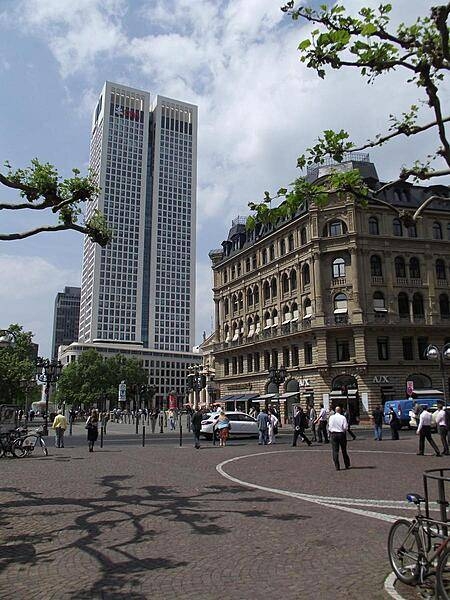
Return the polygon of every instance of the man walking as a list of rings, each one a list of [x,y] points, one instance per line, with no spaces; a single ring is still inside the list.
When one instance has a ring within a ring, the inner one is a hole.
[[[194,435],[195,447],[196,449],[200,449],[200,441],[201,425],[203,418],[203,414],[202,409],[198,408],[197,409],[192,416],[191,424]]]
[[[64,434],[67,427],[67,421],[66,417],[62,414],[62,410],[58,410],[53,422],[52,427],[55,431],[55,446],[59,448],[64,448]]]
[[[318,442],[321,443],[324,441],[324,443],[329,443],[328,435],[327,430],[327,420],[328,418],[327,411],[324,407],[324,403],[320,403],[320,408],[319,415],[315,422],[318,426],[318,430],[317,432],[318,438]]]
[[[268,441],[268,431],[269,419],[264,407],[263,407],[258,415],[257,420],[258,427],[259,433],[259,440],[258,445],[267,445]]]
[[[375,409],[372,412],[372,418],[374,425],[374,437],[375,441],[382,441],[382,429],[384,414],[382,409],[380,405],[377,405]]]
[[[350,460],[347,451],[347,438],[346,438],[348,427],[347,419],[341,414],[341,407],[336,405],[334,414],[329,417],[329,428],[332,450],[332,455],[336,470],[340,471],[339,454],[339,447],[341,450],[346,470],[350,468]]]
[[[346,418],[348,426],[347,433],[347,434],[351,436],[354,441],[356,438],[356,436],[351,429],[352,412],[349,406],[348,406],[344,413],[344,417]]]
[[[425,440],[426,438],[434,450],[437,457],[441,456],[438,448],[431,435],[432,415],[428,406],[420,415],[419,425],[416,432],[419,436],[419,451],[416,455],[424,455]]]
[[[316,442],[317,440],[316,429],[316,425],[317,413],[314,407],[314,404],[312,404],[309,409],[309,423],[312,435],[312,441]]]
[[[297,411],[294,416],[293,422],[294,428],[294,434],[292,446],[296,447],[298,438],[300,435],[301,440],[307,443],[308,446],[311,446],[311,442],[304,433],[305,428],[307,428],[308,424],[308,419],[305,413],[301,407],[297,407]]]
[[[448,434],[448,427],[447,414],[444,408],[444,402],[438,402],[437,404],[438,410],[433,416],[435,419],[437,430],[440,436],[443,448],[443,455],[449,455]]]

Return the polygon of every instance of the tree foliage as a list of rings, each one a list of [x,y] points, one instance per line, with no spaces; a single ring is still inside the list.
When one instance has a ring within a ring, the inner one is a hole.
[[[113,232],[108,228],[104,215],[95,209],[88,218],[83,217],[82,205],[87,202],[91,202],[97,197],[99,190],[93,178],[92,173],[85,177],[81,177],[79,169],[73,169],[73,177],[62,179],[54,166],[48,163],[41,163],[36,157],[27,168],[14,170],[9,162],[5,163],[5,173],[0,173],[0,183],[9,188],[17,190],[24,201],[13,203],[0,203],[0,210],[14,211],[21,210],[44,211],[53,213],[57,218],[57,224],[39,226],[27,231],[8,233],[0,233],[0,240],[5,241],[24,239],[45,232],[73,230],[87,235],[95,242],[104,247],[110,240]]]
[[[35,364],[34,349],[32,343],[32,332],[24,332],[22,327],[17,324],[11,324],[7,330],[12,334],[7,334],[4,330],[0,330],[0,403],[11,403],[20,405],[24,405],[25,398],[33,395],[37,395],[38,388],[35,381]]]
[[[103,398],[116,399],[118,395],[118,387],[121,381],[125,381],[131,392],[132,386],[139,386],[147,383],[148,375],[139,362],[119,354],[105,359],[94,349],[88,349],[80,355],[79,359],[71,363],[64,368],[58,383],[55,399],[58,403],[66,402],[70,405],[93,405]]]
[[[429,15],[420,17],[409,26],[403,23],[391,29],[391,4],[380,4],[379,9],[361,8],[357,16],[350,16],[342,5],[322,6],[317,10],[305,6],[295,7],[295,1],[291,0],[281,9],[295,21],[302,20],[317,25],[308,38],[301,41],[298,47],[301,61],[323,79],[329,69],[356,68],[368,83],[374,83],[377,78],[393,70],[404,71],[407,85],[412,86],[417,98],[400,116],[390,115],[387,130],[362,144],[353,143],[347,131],[325,130],[315,144],[297,159],[299,169],[320,164],[331,159],[337,163],[342,162],[348,153],[379,147],[401,136],[419,138],[427,130],[435,133],[437,146],[433,154],[418,158],[412,165],[400,168],[397,179],[376,190],[369,189],[356,171],[332,175],[327,183],[310,183],[303,177],[298,178],[289,189],[281,188],[275,195],[265,192],[263,202],[248,204],[255,213],[246,224],[251,228],[258,222],[274,222],[281,217],[294,213],[309,201],[313,201],[320,206],[329,201],[330,193],[352,193],[363,204],[370,200],[381,202],[379,196],[386,188],[403,181],[430,181],[450,174],[450,145],[446,132],[446,125],[450,120],[450,116],[442,110],[441,87],[450,68],[449,23],[450,4],[432,7]],[[442,195],[441,185],[412,216],[389,205],[392,210],[396,210],[406,225],[417,218],[425,206]],[[272,208],[271,201],[281,199],[280,206]]]

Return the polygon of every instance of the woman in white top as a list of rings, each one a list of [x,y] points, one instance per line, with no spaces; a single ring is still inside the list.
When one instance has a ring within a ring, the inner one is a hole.
[[[273,412],[269,409],[268,414],[268,444],[271,444],[275,443],[276,435],[276,433],[278,429],[278,419]]]

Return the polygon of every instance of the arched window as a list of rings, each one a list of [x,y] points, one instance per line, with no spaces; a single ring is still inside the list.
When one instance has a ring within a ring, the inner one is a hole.
[[[297,274],[296,269],[292,269],[290,273],[290,287],[291,291],[293,291],[297,289]]]
[[[413,295],[412,308],[413,306],[413,315],[416,317],[423,317],[424,315],[424,307],[423,298],[422,294],[421,294],[417,292]]]
[[[271,286],[270,284],[271,290],[271,294],[272,298],[275,298],[277,295],[277,280],[274,276],[271,281]]]
[[[346,294],[342,293],[338,293],[334,298],[334,314],[344,314],[348,312],[348,303]]]
[[[291,321],[292,315],[290,309],[288,305],[285,305],[283,308],[283,323],[287,323]]]
[[[385,299],[383,293],[379,291],[378,291],[374,293],[373,298],[374,311],[377,312],[387,312],[387,309],[385,303]]]
[[[294,236],[293,234],[289,234],[288,239],[288,248],[289,252],[293,251],[294,249]]]
[[[228,273],[226,268],[223,272],[223,282],[226,283],[228,282]]]
[[[259,304],[259,286],[257,285],[255,285],[254,289],[253,287],[254,303],[255,305]]]
[[[261,326],[259,315],[256,315],[254,320],[255,326],[255,334],[257,334],[260,332]]]
[[[266,301],[270,299],[270,283],[267,281],[265,281],[263,287],[263,295],[264,301]]]
[[[245,266],[247,274],[251,269],[251,264],[250,257],[248,257],[245,262]]]
[[[272,319],[271,314],[267,311],[264,315],[264,329],[269,329],[272,325]]]
[[[417,257],[412,257],[409,262],[409,275],[411,279],[420,279],[420,266],[419,261]]]
[[[231,341],[230,330],[229,326],[227,323],[224,328],[224,338],[225,342],[227,342]]]
[[[247,306],[253,306],[254,301],[254,297],[253,290],[250,286],[247,290]]]
[[[433,239],[437,240],[441,240],[442,238],[442,228],[439,222],[434,222],[433,225]]]
[[[235,293],[232,297],[232,305],[233,313],[238,311],[238,299],[236,294]]]
[[[342,221],[334,221],[329,224],[329,233],[330,237],[339,236],[343,234],[344,233]]]
[[[400,292],[398,296],[398,312],[400,317],[409,317],[410,314],[409,309],[409,300],[408,295],[404,292]]]
[[[302,278],[303,286],[305,286],[310,284],[310,268],[308,263],[305,263],[302,268]]]
[[[402,237],[403,235],[403,230],[401,221],[397,218],[396,218],[394,219],[393,220],[393,235],[395,236]]]
[[[271,244],[269,248],[269,257],[270,261],[276,260],[275,259],[275,249],[274,244]]]
[[[408,230],[408,237],[413,238],[417,238],[417,230],[416,225],[414,222],[412,225],[408,227],[407,232]]]
[[[436,278],[439,280],[445,280],[446,278],[446,267],[444,261],[441,259],[437,259],[435,265],[436,274]]]
[[[379,227],[378,220],[377,218],[372,216],[373,217],[370,217],[368,222],[369,228],[369,234],[375,235],[379,235]]]
[[[306,227],[304,227],[301,229],[300,236],[301,245],[305,245],[307,242],[307,231]]]
[[[238,309],[241,310],[243,309],[243,293],[241,292],[239,292],[238,297]]]
[[[345,266],[345,260],[341,257],[340,257],[333,260],[332,267],[332,274],[333,278],[345,277],[346,273]]]
[[[264,248],[261,253],[262,263],[263,265],[267,264],[267,250],[268,249]]]
[[[310,299],[308,298],[306,298],[303,303],[304,315],[303,317],[304,319],[311,318],[312,314],[312,304]]]
[[[395,271],[396,277],[399,278],[406,278],[406,270],[405,261],[403,257],[399,256],[397,256],[394,261]]]
[[[440,317],[446,319],[450,318],[450,309],[449,298],[447,294],[441,294],[439,297]]]
[[[286,254],[286,244],[285,239],[281,239],[280,242],[280,256],[284,256],[282,255]]]
[[[372,276],[381,277],[382,275],[382,267],[381,258],[377,255],[372,255],[370,259],[371,275]]]
[[[294,302],[291,307],[292,319],[292,321],[297,321],[299,317],[299,311],[297,303]]]
[[[285,272],[282,276],[282,293],[285,294],[289,292],[289,276]]]
[[[274,309],[272,312],[272,327],[276,327],[278,325],[279,321],[278,313],[277,309]]]
[[[252,338],[255,332],[255,325],[252,317],[249,317],[247,321],[247,338]]]
[[[227,298],[225,298],[224,303],[224,311],[225,315],[229,315],[229,299]]]

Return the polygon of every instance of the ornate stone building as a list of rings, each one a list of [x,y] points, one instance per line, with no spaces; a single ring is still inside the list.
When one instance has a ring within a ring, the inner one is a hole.
[[[244,218],[235,219],[221,249],[210,251],[214,278],[215,326],[215,379],[222,397],[251,391],[263,394],[278,391],[287,415],[293,402],[349,403],[360,417],[386,399],[406,397],[407,382],[412,382],[418,396],[442,387],[439,365],[427,360],[424,351],[430,342],[440,346],[450,341],[450,200],[437,200],[429,205],[415,225],[406,229],[399,217],[399,211],[414,212],[424,199],[434,194],[449,196],[445,186],[424,187],[402,182],[385,190],[380,198],[387,204],[373,203],[364,209],[349,196],[343,199],[331,198],[326,209],[308,205],[291,219],[272,225],[259,226],[252,232],[246,230]],[[374,166],[365,154],[342,164],[339,168],[359,168],[372,185],[381,186]],[[268,379],[269,367],[285,367],[287,375],[280,388]],[[309,177],[326,177],[326,169],[318,168]]]

